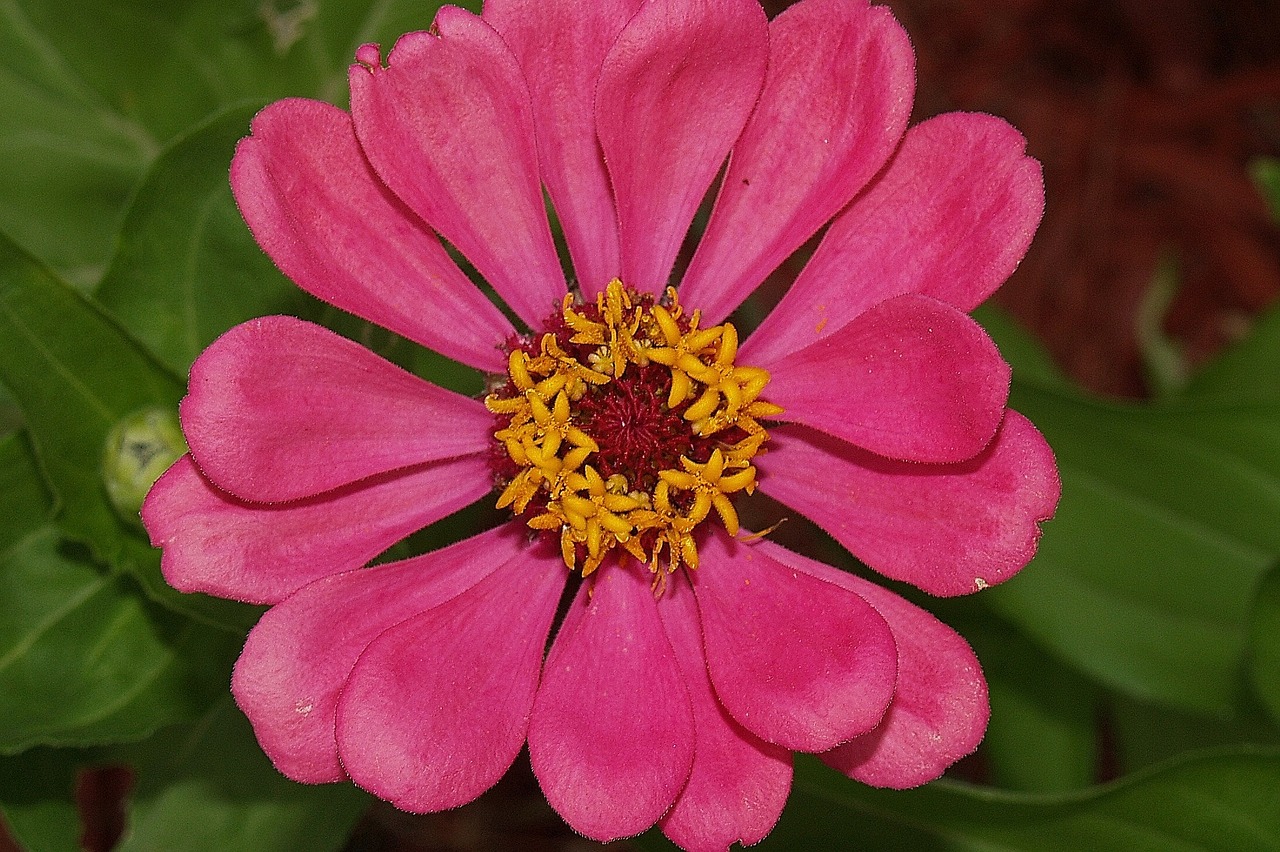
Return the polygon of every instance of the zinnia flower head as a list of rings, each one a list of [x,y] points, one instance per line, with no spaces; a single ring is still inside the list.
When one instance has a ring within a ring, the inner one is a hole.
[[[475,400],[432,385],[321,326],[277,315],[233,327],[196,360],[180,416],[190,450],[154,486],[142,513],[174,587],[270,605],[238,660],[232,689],[268,755],[286,776],[309,783],[349,780],[408,811],[439,811],[473,800],[501,777],[525,745],[547,800],[577,832],[604,842],[658,825],[677,844],[696,851],[761,840],[776,822],[790,788],[792,751],[811,752],[856,780],[891,788],[924,784],[977,746],[988,717],[985,680],[966,642],[930,614],[873,583],[796,554],[739,525],[738,498],[757,489],[813,520],[874,570],[937,595],[964,594],[1007,579],[1027,563],[1060,491],[1051,451],[1028,421],[1006,407],[1010,371],[983,330],[966,315],[1008,276],[1025,252],[1043,209],[1041,174],[1016,130],[992,116],[951,113],[906,129],[913,93],[913,51],[890,12],[859,0],[803,0],[770,22],[755,0],[488,0],[481,16],[445,6],[430,31],[405,34],[387,56],[366,44],[350,70],[351,112],[298,98],[267,106],[237,150],[230,177],[241,211],[261,246],[303,290],[487,374],[487,394]],[[509,522],[433,553],[366,567],[394,542],[486,496],[511,513]],[[750,336],[726,319],[766,277],[824,226],[822,241],[779,304]],[[699,205],[719,175],[715,207],[686,271],[673,278],[676,257]],[[514,322],[461,272],[440,238],[468,261],[515,317]],[[544,189],[562,229],[573,269],[566,278],[549,225]]]

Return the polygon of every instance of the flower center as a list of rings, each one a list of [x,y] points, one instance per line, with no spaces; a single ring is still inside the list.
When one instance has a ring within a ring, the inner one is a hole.
[[[496,505],[527,517],[529,527],[558,537],[566,566],[589,576],[615,549],[634,557],[655,572],[698,567],[694,530],[714,512],[732,536],[738,533],[738,518],[729,494],[754,491],[756,470],[751,461],[768,438],[758,419],[778,415],[782,409],[758,398],[770,378],[764,369],[735,365],[739,337],[732,323],[699,329],[699,311],[685,314],[671,288],[662,301],[628,290],[616,278],[592,305],[577,304],[570,294],[541,335],[522,338],[511,343],[507,375],[496,377],[485,404],[496,417],[494,467],[502,491]]]

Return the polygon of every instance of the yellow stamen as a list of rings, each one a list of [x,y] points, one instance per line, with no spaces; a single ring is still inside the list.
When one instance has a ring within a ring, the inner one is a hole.
[[[730,535],[737,535],[741,525],[730,495],[754,492],[757,472],[751,460],[762,451],[769,435],[759,421],[779,415],[783,409],[759,398],[770,380],[767,370],[735,364],[740,338],[729,322],[702,330],[700,312],[686,314],[670,288],[662,305],[628,290],[615,278],[588,307],[567,295],[559,310],[568,334],[543,333],[532,355],[527,346],[510,353],[506,379],[484,402],[501,423],[493,435],[518,470],[502,488],[497,505],[520,514],[531,511],[527,526],[538,531],[560,531],[560,551],[566,566],[587,576],[600,568],[611,553],[635,559],[655,573],[654,592],[665,589],[664,575],[682,567],[695,571],[699,563],[695,529],[714,514]],[[640,480],[630,479],[634,458],[626,463],[628,474],[602,475],[614,465],[604,448],[617,436],[594,433],[590,417],[580,417],[579,409],[611,391],[610,384],[625,381],[633,364],[650,388],[665,396],[665,405],[688,430],[687,447],[696,448],[701,437],[724,433],[702,462],[689,456],[707,451],[690,449],[673,467],[637,472]],[[665,368],[670,380],[654,388],[651,363]],[[637,481],[651,483],[651,487],[635,487]]]

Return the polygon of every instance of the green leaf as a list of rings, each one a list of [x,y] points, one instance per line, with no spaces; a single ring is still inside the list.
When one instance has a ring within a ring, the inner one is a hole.
[[[210,706],[194,723],[170,727],[139,743],[90,749],[33,749],[16,756],[0,757],[0,807],[18,839],[33,852],[79,852],[79,820],[73,793],[78,772],[85,767],[122,765],[133,769],[136,783],[128,804],[126,831],[115,852],[273,852],[320,851],[341,849],[371,799],[350,784],[300,785],[277,773],[259,747],[247,722],[228,696]]]
[[[193,359],[223,331],[252,317],[276,313],[298,314],[309,302],[304,293],[286,279],[256,245],[237,209],[228,184],[228,168],[236,142],[247,133],[256,105],[232,108],[182,138],[153,165],[128,210],[117,253],[95,296],[129,331],[176,374],[185,375]]]
[[[1275,723],[1280,725],[1280,564],[1271,569],[1259,587],[1253,610],[1251,628],[1251,657],[1249,663],[1249,673],[1254,688]]]
[[[401,0],[177,0],[158,8],[147,0],[0,0],[0,125],[0,148],[5,154],[6,181],[0,184],[0,229],[82,288],[96,282],[107,262],[124,207],[138,178],[168,142],[187,128],[231,104],[296,95],[341,102],[346,95],[346,73],[361,42],[390,42],[404,31],[427,28],[439,3]]]
[[[1280,306],[1271,309],[1257,318],[1250,335],[1208,365],[1192,379],[1184,394],[1186,398],[1224,403],[1280,400],[1280,327]]]
[[[1007,793],[944,781],[906,792],[873,789],[854,783],[808,758],[797,761],[795,792],[777,828],[759,849],[960,850],[1134,852],[1280,850],[1280,752],[1272,750],[1240,750],[1183,759],[1103,787],[1072,795],[1046,796]]]
[[[1280,847],[1280,750],[1248,748],[1207,752],[1181,758],[1104,786],[1069,794],[1045,795],[1006,792],[943,780],[908,792],[876,789],[849,780],[808,756],[798,756],[792,794],[777,826],[755,849],[765,852],[847,849],[862,852],[1104,852],[1276,852]],[[643,850],[675,849],[656,829],[631,842]]]
[[[1173,396],[1187,386],[1189,380],[1190,368],[1183,343],[1165,333],[1165,320],[1181,286],[1182,276],[1177,256],[1171,252],[1161,257],[1148,288],[1138,305],[1135,323],[1135,334],[1142,359],[1147,386],[1156,398]]]
[[[1011,404],[1039,425],[1057,455],[1063,481],[1063,497],[1056,517],[1047,526],[1038,557],[1018,578],[992,591],[986,600],[1037,640],[1079,668],[1133,696],[1200,711],[1227,712],[1235,704],[1253,591],[1260,577],[1280,552],[1280,443],[1280,404],[1249,406],[1121,406],[1024,383],[1016,385]]]
[[[1034,792],[1058,792],[1086,787],[1096,781],[1099,756],[1098,723],[1101,692],[1097,685],[1040,650],[1015,630],[990,616],[959,628],[980,658],[989,687],[991,714],[981,751],[991,784],[1006,789]]]
[[[81,828],[74,793],[77,773],[82,766],[93,761],[94,750],[36,748],[15,756],[0,756],[0,807],[10,830],[23,847],[34,852],[81,852],[80,836]]]
[[[156,364],[95,305],[0,237],[0,334],[8,343],[0,352],[0,376],[20,404],[61,507],[60,522],[77,538],[93,545],[101,558],[110,562],[119,556],[123,527],[108,503],[99,470],[101,455],[108,432],[115,423],[137,409],[152,405],[176,406],[183,387],[173,376]]]
[[[135,573],[149,593],[169,606],[206,620],[242,631],[257,617],[254,609],[197,595],[181,595],[166,585],[159,574],[159,556],[135,529],[118,516],[108,498],[101,467],[108,436],[114,425],[139,409],[157,406],[175,408],[183,390],[176,378],[153,360],[96,305],[0,236],[0,336],[7,344],[0,348],[0,378],[20,404],[44,471],[59,503],[55,521],[64,534],[88,546],[97,560]]]
[[[369,797],[349,784],[313,786],[296,784],[277,773],[259,747],[247,721],[228,697],[209,710],[197,724],[165,731],[144,743],[117,750],[116,756],[136,769],[137,784],[125,834],[118,852],[167,852],[173,850],[223,852],[292,852],[303,849],[317,852],[341,848],[357,818],[368,805]]]
[[[1114,741],[1113,756],[1119,772],[1130,772],[1166,762],[1186,753],[1204,749],[1253,746],[1280,748],[1280,733],[1261,710],[1249,703],[1241,712],[1231,716],[1193,714],[1160,705],[1149,704],[1115,695],[1111,703],[1107,720]]]
[[[142,127],[121,117],[68,63],[64,47],[36,26],[18,0],[0,0],[0,104],[0,148],[4,153],[6,180],[0,183],[0,228],[82,287],[97,279],[109,251],[122,207],[146,160],[155,154],[157,143]]]
[[[1254,160],[1250,165],[1250,172],[1256,185],[1267,202],[1275,221],[1280,222],[1280,159],[1269,157],[1261,157]]]
[[[1280,314],[1207,379],[1203,374],[1180,396],[1157,405],[1122,405],[1091,398],[1060,377],[1041,346],[1010,323],[984,321],[1015,369],[1011,406],[1031,417],[1054,449],[1063,479],[1063,496],[1056,517],[1048,523],[1036,560],[1016,578],[984,595],[984,599],[1065,661],[1130,695],[1200,712],[1228,713],[1239,697],[1238,674],[1247,642],[1248,615],[1255,583],[1280,552],[1280,526],[1269,521],[1280,513],[1280,393],[1273,393],[1276,357],[1280,355]]]
[[[6,496],[6,518],[0,526],[0,752],[12,753],[40,744],[79,745],[139,739],[161,726],[196,717],[224,690],[236,644],[233,638],[174,615],[145,601],[125,576],[108,574],[66,545],[46,518],[53,505],[44,490],[33,456],[20,435],[0,441],[0,492]]]

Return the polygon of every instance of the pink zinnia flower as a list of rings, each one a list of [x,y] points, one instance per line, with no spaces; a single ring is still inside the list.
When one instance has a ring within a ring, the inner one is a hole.
[[[1007,579],[1027,563],[1060,491],[1051,451],[1027,420],[1006,408],[1010,369],[968,314],[1010,274],[1025,252],[1043,209],[1041,174],[1016,130],[992,116],[948,113],[906,130],[913,92],[913,51],[889,11],[858,0],[803,0],[770,23],[755,0],[488,0],[482,17],[444,7],[431,31],[404,35],[384,63],[376,46],[361,47],[350,73],[352,113],[310,100],[283,100],[261,111],[231,165],[236,200],[260,245],[303,290],[490,375],[483,402],[433,386],[322,327],[284,316],[255,320],[228,331],[195,362],[180,417],[191,449],[151,490],[143,515],[174,587],[272,605],[246,640],[232,690],[278,769],[303,783],[349,780],[408,811],[436,811],[467,803],[498,781],[526,743],[547,800],[576,831],[603,842],[654,826],[689,850],[758,842],[775,824],[791,784],[791,751],[812,752],[858,781],[895,788],[924,784],[977,745],[988,717],[985,680],[966,642],[926,612],[876,585],[739,530],[735,498],[757,488],[812,519],[873,569],[937,595],[964,594]],[[386,547],[496,490],[512,521],[437,552],[366,568]],[[786,258],[830,221],[821,244],[778,306],[742,344],[726,317]],[[724,167],[714,211],[686,273],[668,290],[677,252],[701,200]],[[530,331],[522,334],[455,265],[436,234],[462,254]],[[544,187],[563,227],[575,283],[566,284],[544,205]]]

